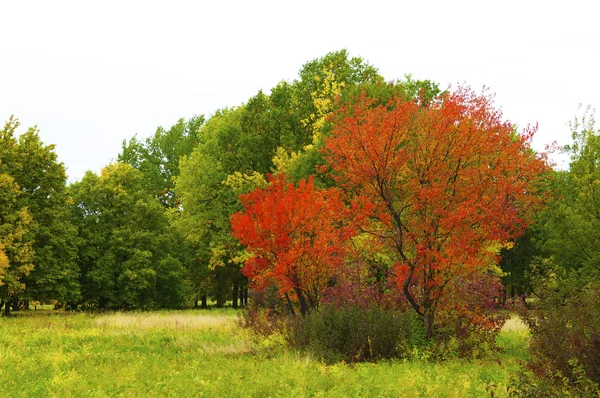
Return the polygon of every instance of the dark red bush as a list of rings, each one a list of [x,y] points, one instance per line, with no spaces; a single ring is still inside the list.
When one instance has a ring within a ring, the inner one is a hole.
[[[532,334],[530,349],[532,358],[527,367],[539,378],[566,378],[574,388],[582,383],[582,377],[586,378],[597,386],[600,382],[600,282],[590,283],[586,288],[566,299],[552,301],[551,305],[527,312],[522,315],[528,324]]]

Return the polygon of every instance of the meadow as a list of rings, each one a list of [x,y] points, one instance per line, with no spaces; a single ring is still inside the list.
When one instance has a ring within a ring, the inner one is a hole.
[[[505,396],[508,379],[518,371],[518,360],[528,358],[528,332],[516,321],[510,321],[499,337],[499,345],[505,349],[502,353],[484,360],[452,360],[433,362],[426,359],[397,360],[373,363],[325,365],[305,354],[288,348],[277,338],[257,340],[236,325],[237,312],[231,309],[214,309],[207,311],[182,311],[92,314],[46,311],[28,311],[11,318],[0,319],[0,384],[3,397],[43,396],[48,397],[162,396],[185,397],[199,396],[222,397],[296,397],[320,396],[359,397],[424,396],[448,397],[490,396],[490,389],[497,396]]]

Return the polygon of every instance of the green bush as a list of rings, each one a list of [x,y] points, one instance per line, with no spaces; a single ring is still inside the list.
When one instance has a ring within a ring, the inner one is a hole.
[[[355,306],[338,308],[331,306],[325,306],[318,311],[314,311],[303,318],[297,317],[292,324],[289,334],[289,340],[294,345],[307,350],[316,356],[328,362],[344,361],[348,362],[373,361],[389,358],[400,357],[408,353],[411,344],[411,323],[410,314],[397,311],[378,308],[360,308]]]
[[[587,377],[582,365],[576,360],[571,360],[569,362],[571,374],[575,376],[571,378],[564,376],[560,371],[548,369],[550,371],[541,377],[535,375],[531,370],[525,369],[521,369],[519,373],[511,379],[506,391],[510,397],[521,398],[539,398],[570,397],[595,398],[600,395],[600,390],[598,390],[598,385]]]

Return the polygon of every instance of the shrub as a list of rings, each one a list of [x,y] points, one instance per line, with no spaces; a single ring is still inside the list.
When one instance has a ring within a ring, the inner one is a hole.
[[[303,318],[297,317],[292,325],[289,336],[290,342],[294,345],[307,350],[316,356],[328,362],[344,361],[348,362],[371,361],[402,356],[407,353],[410,346],[411,324],[409,314],[397,311],[373,307],[369,308],[363,308],[356,306],[350,306],[337,308],[331,305],[325,305],[321,310],[312,312]]]
[[[576,377],[572,380],[566,377],[559,371],[551,370],[542,377],[537,377],[529,369],[521,369],[517,375],[511,379],[507,388],[507,392],[510,397],[527,398],[579,397],[586,398],[595,398],[599,396],[598,384],[589,379],[585,374],[585,371],[580,363],[576,360],[570,360],[571,373]]]
[[[496,339],[508,317],[506,313],[500,311],[504,289],[499,278],[494,275],[483,274],[475,276],[468,279],[457,279],[447,294],[445,302],[447,304],[438,311],[437,327],[434,336],[432,357],[440,359],[450,356],[478,358],[501,349],[496,344]]]
[[[242,310],[238,316],[237,325],[245,329],[248,329],[255,334],[265,337],[268,337],[274,334],[280,333],[285,335],[289,322],[288,317],[284,315],[272,308],[264,307],[252,301],[250,301],[249,305]]]
[[[523,312],[522,316],[529,325],[532,335],[530,347],[532,359],[527,365],[528,369],[542,382],[560,386],[567,386],[579,393],[593,384],[597,390],[600,383],[600,282],[590,283],[586,288],[568,298],[563,297],[559,300],[547,300],[545,307],[533,311]]]

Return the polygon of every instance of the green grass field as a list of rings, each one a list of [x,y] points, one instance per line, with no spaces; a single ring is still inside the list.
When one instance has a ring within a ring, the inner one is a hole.
[[[508,379],[517,371],[519,359],[527,359],[528,333],[517,321],[507,325],[498,340],[505,352],[487,360],[453,360],[435,363],[425,360],[388,361],[375,364],[339,364],[328,366],[301,353],[289,350],[276,339],[257,341],[235,325],[236,315],[235,310],[210,310],[139,313],[77,314],[49,311],[31,311],[0,319],[0,397],[103,397],[107,396],[240,397],[392,397],[419,396],[448,397],[491,396],[486,389],[493,388],[496,396],[505,396]]]

